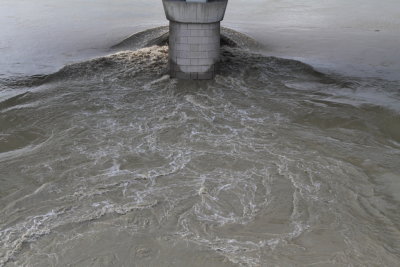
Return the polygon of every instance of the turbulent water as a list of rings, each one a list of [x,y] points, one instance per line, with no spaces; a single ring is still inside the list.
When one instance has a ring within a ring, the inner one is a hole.
[[[236,32],[229,46],[224,46],[218,73],[214,81],[181,81],[170,79],[167,73],[168,46],[152,46],[129,51],[116,52],[111,55],[67,66],[50,76],[12,77],[1,80],[0,119],[0,266],[398,266],[400,259],[400,82],[326,75],[299,61],[263,56],[249,51],[250,40]],[[162,44],[164,31],[159,28],[132,37],[121,46],[130,47]]]

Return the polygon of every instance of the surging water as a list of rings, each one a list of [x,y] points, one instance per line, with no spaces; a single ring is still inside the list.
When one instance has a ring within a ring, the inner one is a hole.
[[[133,51],[127,51],[68,66],[53,75],[3,80],[1,89],[4,97],[0,103],[1,146],[0,157],[1,180],[0,195],[0,266],[157,266],[274,266],[311,265],[396,266],[400,259],[399,169],[400,155],[400,102],[399,83],[380,80],[327,76],[298,61],[261,56],[239,48],[223,47],[220,71],[214,81],[194,82],[170,80],[167,74],[167,46],[155,46]]]

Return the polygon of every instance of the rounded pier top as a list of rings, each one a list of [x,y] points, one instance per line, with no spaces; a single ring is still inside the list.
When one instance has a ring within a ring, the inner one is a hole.
[[[223,20],[228,0],[163,0],[163,4],[166,16],[168,20],[176,22],[187,23],[214,23]]]

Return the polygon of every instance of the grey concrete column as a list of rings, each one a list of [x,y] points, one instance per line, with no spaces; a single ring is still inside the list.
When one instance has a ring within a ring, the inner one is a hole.
[[[170,21],[169,48],[169,59],[170,77],[182,79],[212,79],[215,74],[216,63],[219,61],[220,51],[220,21],[223,19],[228,0],[163,0],[164,9],[168,20]]]

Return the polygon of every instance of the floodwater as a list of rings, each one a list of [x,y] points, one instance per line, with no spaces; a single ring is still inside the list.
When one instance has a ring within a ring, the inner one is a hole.
[[[170,79],[167,70],[168,46],[156,42],[165,30],[151,27],[166,25],[160,1],[98,1],[90,3],[74,0],[59,2],[47,0],[3,0],[0,4],[0,200],[0,266],[398,266],[400,261],[400,58],[398,46],[400,39],[400,3],[396,1],[298,1],[237,1],[230,3],[224,25],[237,31],[223,30],[237,46],[222,46],[220,67],[215,80],[193,82]],[[127,39],[131,34],[146,29],[150,30]]]

